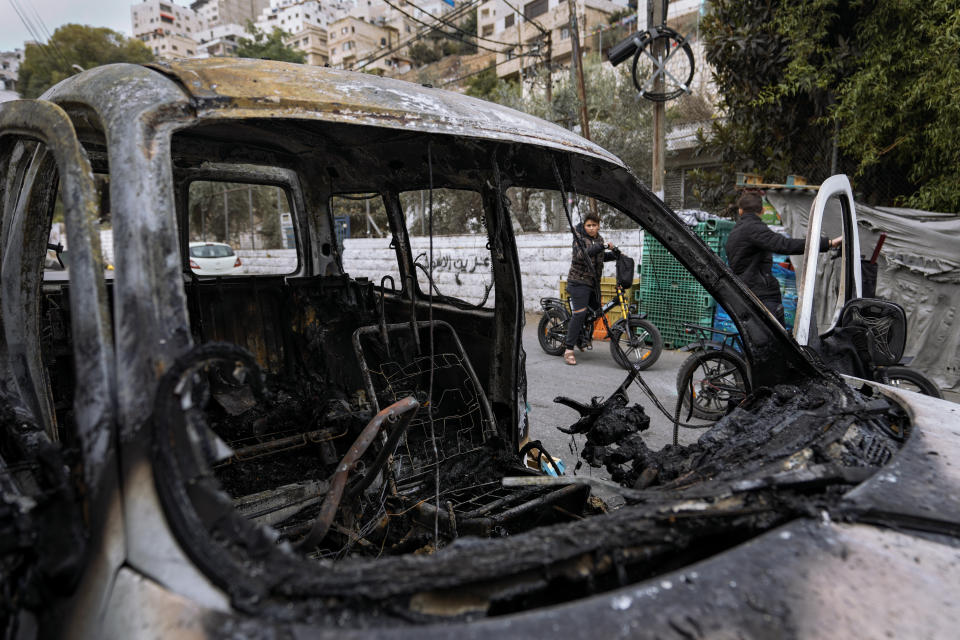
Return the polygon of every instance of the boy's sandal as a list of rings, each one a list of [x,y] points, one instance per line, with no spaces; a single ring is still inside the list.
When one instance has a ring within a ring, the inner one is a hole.
[[[567,349],[564,353],[563,357],[566,364],[571,365],[575,365],[577,364],[574,352],[575,351]]]

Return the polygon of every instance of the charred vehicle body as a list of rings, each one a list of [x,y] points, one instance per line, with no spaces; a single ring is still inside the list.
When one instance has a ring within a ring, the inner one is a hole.
[[[799,347],[725,266],[611,154],[563,129],[505,108],[426,87],[359,74],[270,62],[213,59],[151,66],[108,65],[70,77],[37,100],[10,102],[0,108],[2,323],[0,348],[3,617],[13,637],[478,637],[564,635],[681,637],[939,634],[955,628],[960,510],[960,418],[955,405],[874,385],[848,384]],[[638,371],[606,399],[574,398],[583,418],[568,430],[586,434],[590,463],[607,466],[627,504],[611,511],[577,478],[548,479],[521,463],[528,437],[521,281],[508,191],[515,186],[592,197],[630,217],[669,248],[736,319],[751,372],[754,393],[693,445],[648,451],[641,434],[648,425]],[[409,245],[410,200],[432,204],[445,192],[468,204],[489,251],[492,287],[479,303],[442,294]],[[254,199],[264,197],[289,223],[286,264],[271,273],[207,277],[190,272],[188,244],[205,239],[216,205],[245,188],[252,235],[274,218],[254,220]],[[382,207],[397,265],[380,283],[349,277],[335,233],[333,203],[374,200]],[[71,257],[67,279],[45,280],[43,268],[54,211],[62,211]],[[110,214],[114,270],[106,277],[98,222]]]

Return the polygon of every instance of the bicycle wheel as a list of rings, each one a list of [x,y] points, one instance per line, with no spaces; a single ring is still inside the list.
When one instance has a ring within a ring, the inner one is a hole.
[[[689,412],[692,399],[692,416],[706,420],[717,420],[725,415],[731,401],[737,402],[743,399],[749,391],[748,367],[745,360],[732,352],[723,350],[711,350],[694,353],[682,363],[677,376],[677,392],[683,399],[683,408]]]
[[[566,336],[567,324],[567,318],[558,308],[548,308],[541,318],[538,325],[538,337],[539,343],[544,352],[550,355],[558,356],[564,352],[564,341]]]
[[[650,322],[636,317],[618,320],[611,328],[610,348],[613,359],[623,368],[629,370],[635,366],[640,370],[646,369],[653,365],[661,355],[663,347],[662,338],[656,326]]]
[[[881,375],[884,383],[901,389],[918,392],[924,395],[930,396],[942,399],[942,394],[936,384],[919,371],[902,366],[891,366],[882,368]]]

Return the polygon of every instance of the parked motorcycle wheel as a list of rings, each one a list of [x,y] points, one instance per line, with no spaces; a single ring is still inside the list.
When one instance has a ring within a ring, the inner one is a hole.
[[[692,415],[703,420],[718,420],[726,414],[730,401],[736,402],[744,398],[749,391],[748,367],[745,360],[731,351],[723,350],[709,350],[694,353],[684,361],[678,371],[677,380],[678,395],[682,398],[684,410],[688,411],[692,401]]]
[[[902,389],[913,391],[926,395],[942,399],[942,393],[935,383],[919,371],[902,366],[889,366],[882,369],[883,383]]]
[[[564,341],[566,337],[567,323],[567,317],[558,309],[554,308],[550,308],[545,311],[538,324],[538,340],[543,351],[550,355],[559,356],[564,352]]]
[[[610,348],[613,359],[623,368],[629,370],[635,366],[638,370],[644,370],[652,366],[661,355],[663,347],[663,341],[658,329],[652,322],[635,317],[631,317],[627,319],[621,319],[611,327],[610,340]]]

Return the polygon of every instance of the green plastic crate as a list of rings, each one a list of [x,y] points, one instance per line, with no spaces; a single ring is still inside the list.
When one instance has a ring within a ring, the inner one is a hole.
[[[646,313],[648,318],[659,330],[667,348],[675,349],[684,346],[696,338],[684,332],[683,322],[710,326],[713,322],[715,303],[709,296],[694,296],[686,297],[675,291],[655,290],[653,291],[641,291],[641,299],[639,303],[639,310]]]
[[[687,344],[694,338],[685,332],[683,322],[712,326],[716,302],[684,266],[680,264],[667,249],[649,234],[645,234],[643,257],[640,268],[642,286],[636,296],[639,307],[658,328],[668,348],[678,348]],[[695,231],[708,247],[725,259],[725,243],[735,223],[725,220],[711,220],[697,224]]]

